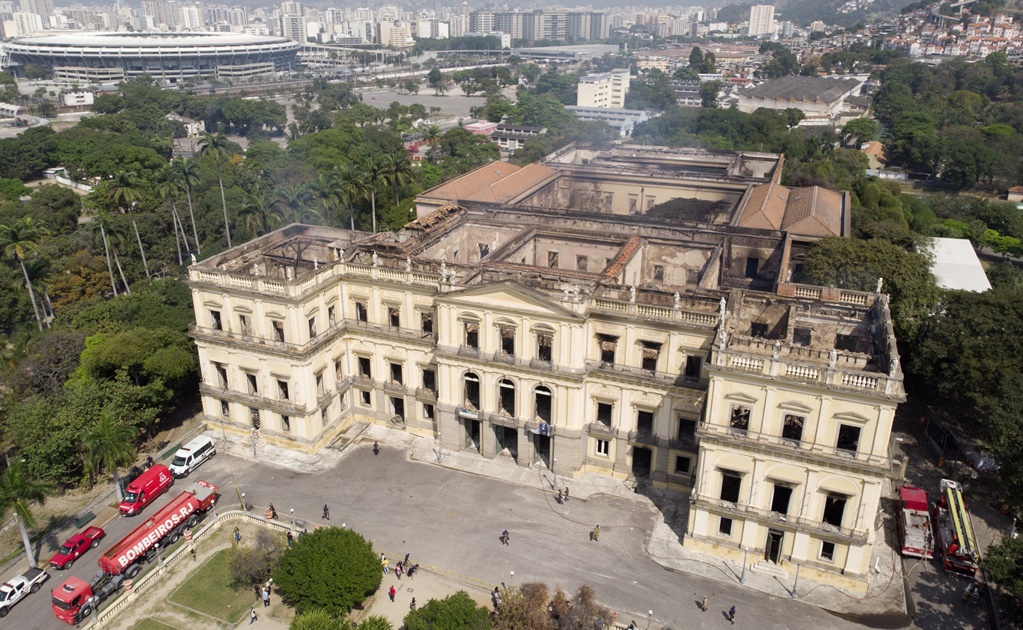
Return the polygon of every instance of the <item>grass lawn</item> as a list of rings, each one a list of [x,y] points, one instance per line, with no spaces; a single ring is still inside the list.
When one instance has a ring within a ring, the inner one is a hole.
[[[224,549],[213,556],[183,584],[172,593],[168,600],[172,603],[180,605],[233,624],[240,622],[256,600],[251,587],[238,588],[233,585],[229,567],[230,549]]]
[[[179,630],[175,627],[151,618],[145,618],[133,627],[132,630]]]

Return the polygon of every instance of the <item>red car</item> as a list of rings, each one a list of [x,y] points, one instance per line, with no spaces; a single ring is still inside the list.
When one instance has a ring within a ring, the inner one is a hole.
[[[71,568],[75,561],[85,553],[88,549],[97,547],[100,541],[105,535],[104,530],[98,527],[90,526],[83,531],[72,536],[64,543],[51,559],[49,563],[51,567],[58,570]]]

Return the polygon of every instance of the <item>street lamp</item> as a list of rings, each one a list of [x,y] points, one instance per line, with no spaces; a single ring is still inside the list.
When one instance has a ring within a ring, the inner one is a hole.
[[[291,522],[292,528],[296,527],[295,526],[294,511],[294,507],[290,508]]]
[[[740,584],[744,585],[746,580],[746,570],[747,552],[748,552],[747,548],[743,547],[743,551],[744,555],[743,562],[742,571],[740,579]]]
[[[442,463],[442,457],[443,453],[442,448],[442,436],[440,431],[438,431],[437,436],[437,451],[438,463]]]
[[[510,580],[509,584],[513,586],[514,582],[514,577],[515,573],[514,571],[510,571]]]
[[[648,627],[649,629],[652,618],[653,611],[652,610],[648,610],[648,618],[647,629]]]
[[[797,598],[797,594],[799,575],[801,565],[797,563],[797,569],[794,581],[794,584],[791,593],[791,598],[795,599]]]
[[[246,495],[243,491],[243,493],[241,493],[241,498],[242,508],[244,512],[247,512],[247,508],[245,500]]]
[[[554,481],[554,485],[553,490],[557,490],[557,475],[556,468],[557,458],[552,458],[552,470]]]

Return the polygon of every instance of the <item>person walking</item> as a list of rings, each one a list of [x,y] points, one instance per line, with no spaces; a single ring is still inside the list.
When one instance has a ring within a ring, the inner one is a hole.
[[[236,526],[233,531],[234,537],[236,543],[240,543],[241,538],[240,531],[239,527]]]
[[[388,561],[385,554],[381,553],[380,561],[383,569],[384,575],[389,574]]]
[[[292,530],[288,530],[286,534],[287,544],[288,548],[292,547],[294,541],[294,537],[291,531]]]
[[[373,448],[373,452],[375,456],[379,455],[380,450],[377,442],[374,442]]]
[[[258,616],[253,606],[250,609],[250,625],[258,620]]]
[[[732,605],[728,613],[728,620],[734,625],[735,616],[736,612],[736,606]]]
[[[393,603],[395,600],[396,590],[394,586],[392,585],[389,589],[388,594],[391,602]]]
[[[599,542],[600,528],[599,524],[594,527],[591,533],[591,540],[595,542]]]
[[[402,575],[402,565],[400,562],[396,564],[395,570],[395,574],[398,580],[400,580]]]
[[[508,530],[504,530],[501,535],[500,538],[501,542],[505,545],[509,545],[510,536]]]
[[[410,579],[412,579],[417,572],[419,567],[418,563],[416,564],[415,564],[409,569],[407,574]]]
[[[323,509],[322,518],[325,520],[330,520],[329,512],[329,508],[327,504],[324,504]]]
[[[268,588],[264,588],[262,595],[263,603],[264,607],[270,607],[270,592]]]
[[[566,502],[569,500],[569,488],[566,484],[566,486],[564,486],[564,492],[563,501]]]
[[[406,566],[410,565],[409,564],[410,553],[406,553],[404,557],[403,564]]]
[[[701,609],[703,612],[707,612],[708,608],[708,598],[707,596],[703,596],[701,604]]]
[[[417,608],[417,606],[416,599],[413,597],[410,604],[410,610],[414,612]]]
[[[564,493],[563,489],[559,489],[557,499],[556,499],[559,504],[562,504],[564,501]]]

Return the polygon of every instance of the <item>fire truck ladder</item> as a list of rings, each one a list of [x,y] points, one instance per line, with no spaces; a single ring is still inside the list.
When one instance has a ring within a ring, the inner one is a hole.
[[[960,555],[968,556],[976,562],[980,560],[971,521],[962,496],[962,486],[958,482],[942,479],[941,484],[941,490],[947,503],[952,526],[961,550]],[[952,541],[943,541],[946,546]]]

